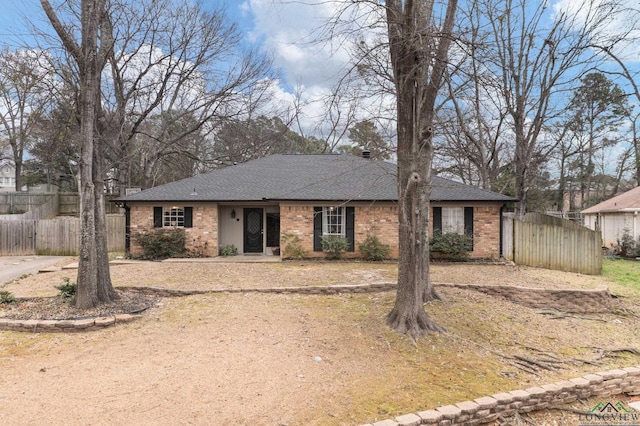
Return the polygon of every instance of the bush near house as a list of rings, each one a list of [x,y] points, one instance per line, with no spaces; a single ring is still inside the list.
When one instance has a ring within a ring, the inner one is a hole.
[[[623,232],[621,237],[617,239],[617,244],[614,248],[614,254],[626,258],[630,258],[638,256],[639,251],[640,247],[631,234],[631,232],[628,228],[624,228]]]
[[[184,229],[178,228],[173,229],[165,229],[157,230],[151,233],[141,234],[134,235],[135,240],[143,248],[143,253],[140,258],[148,260],[156,260],[177,257],[184,257],[187,255],[186,242],[186,234]]]
[[[220,248],[219,253],[220,256],[226,257],[231,256],[235,256],[237,253],[237,249],[234,244],[230,244],[224,246]]]
[[[343,253],[349,249],[349,242],[346,237],[335,235],[329,235],[327,236],[323,236],[321,240],[322,249],[326,254],[327,259],[340,259]]]
[[[284,247],[283,253],[285,258],[289,258],[298,260],[304,258],[307,253],[302,246],[301,240],[298,235],[290,234],[286,234],[281,236],[281,243]]]
[[[381,243],[377,236],[373,235],[369,235],[359,246],[359,251],[364,255],[367,260],[376,261],[380,261],[384,259],[389,255],[391,250],[389,245]]]
[[[435,235],[430,240],[430,253],[431,257],[446,258],[458,261],[467,260],[472,246],[472,242],[470,237],[466,235],[451,232]]]

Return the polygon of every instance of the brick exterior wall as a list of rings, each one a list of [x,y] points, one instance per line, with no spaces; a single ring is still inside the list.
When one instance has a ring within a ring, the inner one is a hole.
[[[376,235],[382,243],[387,244],[391,247],[390,257],[398,258],[398,208],[396,203],[380,203],[350,203],[346,205],[354,207],[355,223],[355,252],[344,253],[346,258],[362,257],[358,250],[359,244],[369,235]],[[474,251],[469,255],[473,258],[500,258],[500,204],[483,204],[474,206]],[[283,203],[280,209],[281,235],[289,234],[298,236],[308,257],[325,257],[324,252],[313,252],[313,207],[326,204],[318,202],[313,204]],[[459,207],[472,206],[469,204],[449,204],[443,205],[434,203],[433,206],[450,206]],[[431,235],[433,228],[431,223]]]
[[[161,228],[154,228],[154,207],[162,207],[169,208],[176,205],[183,207],[193,207],[193,228],[184,228],[187,236],[186,245],[187,249],[211,257],[218,255],[218,211],[217,204],[213,203],[205,203],[189,205],[177,203],[171,204],[155,203],[157,204],[130,204],[130,223],[131,245],[130,252],[132,255],[141,254],[142,250],[136,241],[135,235],[139,233],[151,233]]]
[[[474,249],[471,255],[474,258],[489,258],[494,259],[500,257],[500,205],[483,205],[481,206],[474,206]]]
[[[345,253],[344,258],[355,258],[362,257],[358,250],[358,246],[369,235],[376,235],[383,244],[388,244],[391,249],[390,257],[397,258],[398,254],[398,244],[397,239],[398,219],[397,206],[393,203],[369,203],[365,204],[347,204],[354,207],[354,237],[355,251]],[[324,252],[313,252],[314,225],[313,220],[314,206],[322,206],[328,204],[318,202],[311,204],[283,203],[280,207],[280,225],[281,235],[295,235],[300,238],[302,247],[307,253],[307,257],[325,257]]]
[[[391,247],[390,258],[398,258],[398,208],[396,203],[388,202],[378,202],[376,203],[350,203],[346,205],[354,208],[354,229],[355,251],[346,253],[344,257],[349,258],[361,257],[357,247],[369,235],[376,235],[381,242]],[[434,203],[433,206],[474,207],[474,249],[471,258],[500,258],[500,204],[442,204]],[[189,250],[201,252],[207,256],[217,256],[219,242],[218,225],[218,205],[214,203],[193,204],[193,227],[185,229],[188,237],[187,246]],[[317,202],[309,204],[290,202],[280,204],[280,227],[281,235],[294,235],[299,237],[308,257],[325,257],[325,253],[313,251],[314,222],[313,224],[314,206],[321,206],[327,203]],[[141,254],[141,249],[135,240],[135,233],[149,233],[159,228],[153,228],[153,207],[170,207],[174,204],[153,203],[145,204],[130,204],[131,226],[131,254]],[[432,223],[430,232],[433,234]],[[177,204],[183,207],[187,205]]]

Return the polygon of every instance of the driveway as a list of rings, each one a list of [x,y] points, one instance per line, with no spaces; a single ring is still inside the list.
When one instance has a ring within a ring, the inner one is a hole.
[[[41,269],[52,265],[66,257],[60,256],[0,256],[0,286],[20,277],[24,274],[35,274]]]

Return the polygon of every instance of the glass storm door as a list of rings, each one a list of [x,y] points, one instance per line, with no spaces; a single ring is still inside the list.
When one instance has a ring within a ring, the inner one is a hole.
[[[244,253],[263,253],[263,209],[255,208],[244,208]]]

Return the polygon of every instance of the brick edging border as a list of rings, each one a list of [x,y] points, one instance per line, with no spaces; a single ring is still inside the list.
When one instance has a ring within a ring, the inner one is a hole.
[[[601,288],[593,290],[558,290],[505,286],[491,286],[437,283],[436,287],[468,288],[493,296],[503,297],[512,302],[535,308],[549,308],[571,313],[596,313],[609,312],[611,308],[611,297],[607,288]],[[130,286],[117,288],[117,290],[166,297],[178,297],[202,294],[229,293],[262,293],[285,294],[290,293],[316,295],[326,295],[344,293],[367,293],[396,290],[397,283],[374,283],[372,284],[322,286],[254,288],[244,289],[238,288],[203,290],[184,290]],[[131,322],[142,315],[118,314],[113,316],[81,319],[53,320],[17,320],[0,318],[0,330],[32,332],[69,332],[97,330],[120,323]]]
[[[625,394],[640,394],[640,366],[599,372],[568,380],[559,381],[555,383],[502,393],[498,393],[491,396],[478,398],[473,401],[466,401],[420,412],[407,414],[361,426],[382,426],[455,425],[473,425],[490,423],[501,417],[509,417],[516,414],[552,408],[556,406],[592,397],[604,397]]]

